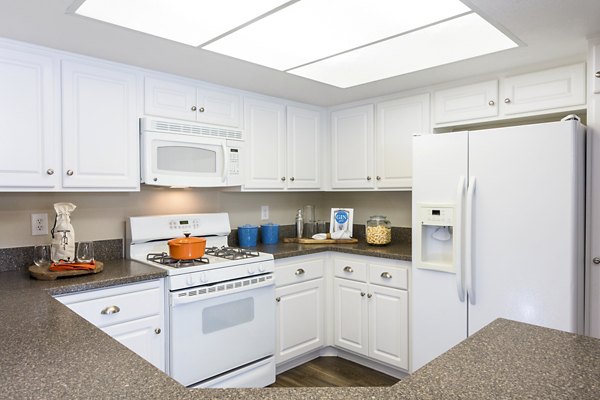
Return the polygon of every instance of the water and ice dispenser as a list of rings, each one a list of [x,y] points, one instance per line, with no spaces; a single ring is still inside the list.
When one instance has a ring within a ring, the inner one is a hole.
[[[453,204],[417,204],[416,212],[418,216],[417,233],[416,238],[418,242],[416,258],[416,264],[417,268],[436,270],[446,272],[454,273],[455,258],[457,255],[455,249],[455,208]]]

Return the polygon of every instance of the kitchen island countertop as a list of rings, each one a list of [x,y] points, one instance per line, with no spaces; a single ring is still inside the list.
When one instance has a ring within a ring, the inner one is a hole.
[[[55,300],[50,295],[154,279],[165,275],[159,269],[128,260],[106,262],[103,273],[45,283],[30,279],[26,271],[0,272],[0,311],[2,316],[0,358],[0,398],[58,398],[62,399],[113,398],[143,399],[154,398],[199,399],[365,399],[497,399],[506,398],[585,399],[600,398],[600,340],[501,319],[497,320],[409,377],[389,388],[211,389],[186,389],[154,367]]]

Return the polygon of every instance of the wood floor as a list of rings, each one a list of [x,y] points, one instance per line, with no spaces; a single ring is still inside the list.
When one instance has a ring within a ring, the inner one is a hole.
[[[347,360],[337,357],[321,357],[277,375],[276,380],[270,387],[353,387],[376,386],[390,386],[398,382],[398,379]]]

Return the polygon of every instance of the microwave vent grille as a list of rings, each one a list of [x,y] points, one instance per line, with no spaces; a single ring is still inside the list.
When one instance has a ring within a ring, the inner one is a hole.
[[[152,123],[152,130],[163,132],[188,134],[199,135],[218,138],[238,140],[243,140],[242,132],[239,130],[195,124],[189,124],[177,122],[153,120]]]

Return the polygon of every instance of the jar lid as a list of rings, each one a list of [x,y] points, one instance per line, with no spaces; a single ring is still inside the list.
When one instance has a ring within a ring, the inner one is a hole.
[[[261,225],[261,227],[278,227],[279,225],[280,224],[269,223]]]
[[[372,216],[370,216],[369,219],[376,220],[386,220],[387,218],[386,216],[376,215]]]
[[[242,226],[238,226],[238,230],[241,229],[247,229],[258,228],[258,226],[249,224],[246,224]]]

